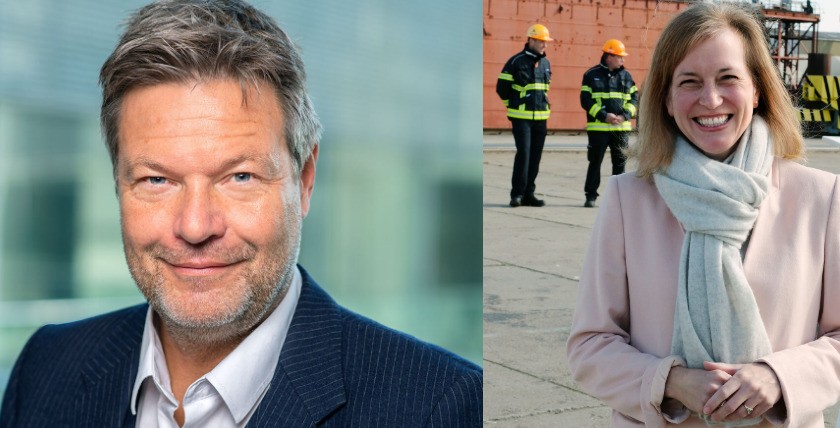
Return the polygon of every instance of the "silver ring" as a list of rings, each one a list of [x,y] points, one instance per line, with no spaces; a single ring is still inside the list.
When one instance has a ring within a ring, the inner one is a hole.
[[[747,417],[748,416],[752,413],[754,409],[750,407],[745,404],[744,403],[744,407],[747,413]]]

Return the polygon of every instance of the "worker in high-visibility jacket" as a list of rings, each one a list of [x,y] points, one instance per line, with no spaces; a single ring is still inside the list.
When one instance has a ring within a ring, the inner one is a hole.
[[[610,39],[603,45],[600,63],[584,72],[580,95],[581,106],[586,111],[588,143],[587,150],[587,158],[589,162],[584,189],[586,200],[583,206],[594,207],[594,203],[599,195],[597,191],[600,185],[600,175],[601,165],[607,148],[609,147],[612,164],[612,175],[624,173],[626,160],[624,152],[628,144],[629,132],[633,129],[630,120],[637,115],[638,99],[638,90],[631,75],[624,67],[624,59],[628,54],[623,43],[615,39]]]
[[[550,64],[545,54],[547,43],[554,40],[549,37],[549,31],[544,25],[534,24],[527,31],[528,40],[523,50],[510,58],[504,66],[497,80],[496,90],[507,109],[507,116],[511,123],[516,147],[510,193],[510,206],[517,207],[521,205],[540,207],[545,205],[545,201],[535,196],[535,184],[547,131],[547,122],[550,112],[550,106],[547,95],[551,78]]]

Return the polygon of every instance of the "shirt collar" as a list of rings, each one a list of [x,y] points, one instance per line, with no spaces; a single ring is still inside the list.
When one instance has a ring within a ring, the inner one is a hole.
[[[137,402],[139,395],[140,389],[146,379],[150,378],[159,385],[166,385],[166,388],[160,388],[167,392],[171,390],[169,377],[167,367],[161,351],[162,347],[160,343],[159,337],[153,323],[153,311],[150,306],[147,311],[141,346],[140,360],[137,374],[132,391],[131,404],[131,413],[137,415]],[[158,369],[164,369],[159,372]]]
[[[212,370],[203,377],[212,384],[228,407],[235,421],[239,423],[255,408],[258,401],[264,394],[271,381],[301,292],[302,278],[299,269],[295,267],[290,287],[278,307],[227,356]],[[131,397],[131,412],[136,415],[139,393],[145,379],[152,377],[169,395],[171,390],[168,371],[157,331],[153,324],[153,312],[150,306],[146,319],[141,347],[140,362]]]

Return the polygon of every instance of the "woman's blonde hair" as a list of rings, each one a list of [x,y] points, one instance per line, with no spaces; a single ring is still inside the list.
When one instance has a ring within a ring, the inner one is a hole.
[[[774,144],[774,154],[778,157],[793,159],[801,157],[804,147],[798,118],[789,94],[782,82],[778,69],[770,56],[760,11],[751,5],[730,3],[709,3],[701,2],[691,6],[672,19],[660,36],[653,53],[650,71],[643,88],[640,102],[638,143],[627,152],[638,160],[637,176],[649,178],[669,165],[673,156],[675,139],[680,133],[675,121],[667,112],[666,105],[674,71],[679,64],[694,47],[718,34],[725,29],[731,29],[742,38],[745,54],[745,62],[759,96],[759,104],[753,113],[765,118]]]

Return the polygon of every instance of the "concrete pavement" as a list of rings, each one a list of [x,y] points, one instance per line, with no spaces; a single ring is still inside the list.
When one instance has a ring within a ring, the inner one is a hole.
[[[610,410],[597,399],[581,391],[572,380],[566,366],[565,351],[584,253],[598,208],[584,208],[583,184],[586,170],[585,134],[565,133],[551,136],[547,142],[537,182],[538,196],[546,199],[547,205],[541,208],[526,207],[512,208],[508,206],[513,154],[512,138],[509,133],[485,133],[484,174],[484,314],[485,426],[514,427],[609,427]],[[808,165],[840,174],[840,145],[827,140],[808,140]],[[833,427],[838,412],[836,407],[826,412],[826,427]],[[608,155],[602,165],[603,187],[611,170]]]

